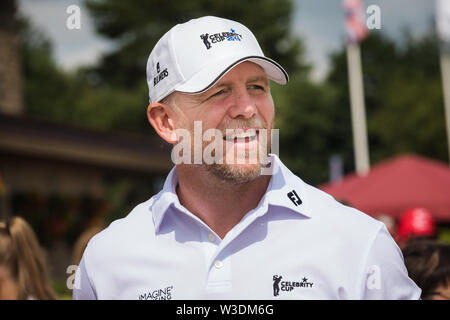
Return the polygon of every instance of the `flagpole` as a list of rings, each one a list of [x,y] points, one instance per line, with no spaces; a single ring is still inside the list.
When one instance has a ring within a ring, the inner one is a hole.
[[[450,53],[446,50],[442,50],[441,53],[440,58],[442,78],[444,101],[446,119],[447,135],[448,153],[450,162]]]
[[[447,140],[449,160],[450,163],[450,0],[436,0],[435,4],[436,8],[436,25],[437,31],[440,41],[440,59],[442,78],[443,93],[445,112],[447,135]]]
[[[364,89],[363,85],[361,61],[360,49],[358,43],[351,42],[347,44],[347,56],[351,110],[354,150],[355,157],[356,171],[359,175],[366,175],[370,169],[368,143],[364,97]]]

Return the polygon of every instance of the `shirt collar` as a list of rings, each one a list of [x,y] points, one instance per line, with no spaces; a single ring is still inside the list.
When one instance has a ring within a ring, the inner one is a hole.
[[[176,166],[174,166],[168,175],[165,181],[163,188],[155,197],[154,201],[150,205],[150,209],[155,227],[155,231],[158,232],[160,226],[165,214],[170,206],[174,204],[179,204],[179,200],[176,191],[176,187],[178,183],[178,178],[176,168]]]
[[[291,172],[280,160],[276,154],[270,154],[273,165],[273,171],[271,179],[265,195],[264,196],[263,201],[269,205],[283,207],[308,217],[311,217],[311,212],[309,208],[306,191],[306,184],[298,177]]]
[[[272,176],[265,194],[260,202],[260,206],[268,207],[268,205],[282,207],[289,209],[304,216],[311,217],[311,212],[309,209],[308,202],[306,198],[306,184],[299,178],[292,173],[281,161],[275,154],[270,154],[272,164]],[[163,219],[169,207],[173,205],[178,208],[183,208],[179,201],[176,191],[176,187],[178,183],[178,177],[175,165],[166,178],[163,188],[155,197],[150,205],[150,209],[155,227],[155,232],[158,232]]]

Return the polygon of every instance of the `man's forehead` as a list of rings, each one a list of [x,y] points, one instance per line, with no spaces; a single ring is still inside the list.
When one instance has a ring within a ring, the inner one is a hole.
[[[225,82],[231,78],[240,78],[249,81],[254,80],[251,78],[263,78],[267,79],[267,75],[263,68],[259,65],[253,62],[249,61],[245,61],[238,64],[230,69],[215,85]]]
[[[232,86],[234,82],[249,84],[258,82],[264,84],[269,85],[269,80],[266,73],[262,67],[255,63],[249,61],[245,61],[235,66],[231,69],[219,80],[210,88],[200,93],[191,93],[179,92],[175,91],[172,95],[182,96],[187,99],[193,101],[199,101],[210,94],[211,92],[223,87]]]
[[[244,83],[259,82],[263,82],[268,84],[269,80],[263,68],[256,64],[249,62],[245,62],[236,66],[229,71],[219,80],[212,87],[200,94],[206,93],[216,88],[225,86],[230,85],[235,81]]]

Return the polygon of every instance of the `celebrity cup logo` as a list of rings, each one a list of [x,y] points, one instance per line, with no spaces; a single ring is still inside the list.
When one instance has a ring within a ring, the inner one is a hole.
[[[283,292],[291,292],[295,289],[307,288],[311,288],[313,287],[313,283],[309,281],[308,282],[308,278],[304,277],[299,281],[281,281],[283,277],[277,275],[273,275],[273,294],[275,297],[280,295],[280,291]]]
[[[207,50],[209,50],[212,46],[212,44],[218,43],[226,40],[227,41],[241,41],[243,37],[242,36],[241,34],[236,33],[236,31],[232,28],[230,28],[230,31],[212,34],[206,33],[200,35],[200,37],[204,44]]]
[[[205,46],[206,46],[206,49],[210,49],[211,48],[211,44],[208,39],[209,34],[208,33],[200,35],[200,37],[203,41]]]
[[[278,296],[279,294],[280,289],[279,284],[282,278],[282,276],[273,275],[273,293],[274,296]]]

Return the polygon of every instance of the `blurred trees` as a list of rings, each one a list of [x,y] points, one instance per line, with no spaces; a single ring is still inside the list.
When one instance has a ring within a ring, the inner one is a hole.
[[[27,110],[31,115],[45,117],[64,122],[85,125],[104,130],[133,131],[146,134],[154,134],[145,117],[149,91],[145,79],[145,66],[149,54],[158,39],[175,24],[204,15],[216,15],[243,22],[255,33],[266,55],[280,62],[290,74],[289,86],[271,85],[276,107],[276,127],[280,129],[280,155],[289,168],[311,184],[325,183],[329,178],[328,160],[335,153],[343,157],[345,173],[354,171],[353,146],[345,47],[330,56],[331,68],[326,80],[321,83],[310,82],[308,74],[309,68],[305,62],[302,42],[291,34],[292,0],[240,1],[236,0],[194,1],[156,0],[152,1],[86,0],[87,7],[93,15],[100,34],[116,41],[116,50],[105,54],[97,66],[80,68],[74,73],[64,72],[56,66],[51,55],[51,47],[47,39],[24,23],[22,30],[22,53],[25,76],[25,99]],[[368,38],[361,44],[371,165],[402,152],[413,152],[447,162],[444,114],[437,42],[433,32],[417,39],[405,34],[406,41],[398,43],[378,32],[371,32]]]
[[[362,43],[361,48],[369,140],[371,164],[400,153],[413,152],[443,161],[448,162],[446,143],[443,96],[439,60],[439,53],[438,42],[432,30],[420,38],[415,39],[406,32],[403,43],[398,43],[380,33],[374,32]],[[352,143],[349,104],[347,65],[345,51],[344,49],[331,56],[331,69],[326,84],[334,88],[338,94],[334,103],[334,108],[341,109],[343,113],[348,113],[346,127],[350,129],[347,133],[348,144]]]
[[[368,38],[361,43],[362,63],[371,165],[401,153],[416,153],[443,161],[448,162],[446,134],[441,76],[440,71],[438,42],[432,30],[420,38],[414,38],[406,32],[404,43],[399,43],[378,32],[371,32]],[[344,45],[341,50],[331,54],[330,72],[323,83],[315,84],[295,74],[286,88],[274,87],[273,94],[277,106],[278,126],[280,130],[280,155],[288,164],[290,168],[308,182],[315,184],[327,182],[329,175],[328,163],[331,156],[335,154],[341,156],[344,162],[345,173],[354,172],[354,161],[346,51]]]
[[[77,87],[75,79],[58,67],[52,55],[52,48],[50,40],[40,31],[33,27],[27,18],[22,17],[19,19],[20,25],[19,34],[21,41],[21,55],[24,84],[24,100],[27,113],[32,116],[52,119],[63,122],[67,121],[71,118],[75,108]]]
[[[51,42],[44,34],[33,26],[26,17],[20,17],[21,56],[24,79],[24,94],[25,108],[28,115],[38,118],[43,118],[69,124],[85,126],[105,131],[115,130],[137,132],[147,134],[153,133],[146,120],[146,109],[148,98],[148,90],[145,80],[134,88],[128,88],[105,86],[100,86],[95,76],[86,68],[82,67],[73,72],[68,72],[62,69],[57,65],[53,56]]]
[[[147,58],[158,39],[174,25],[202,15],[216,15],[244,22],[257,36],[266,54],[280,62],[288,70],[308,71],[308,66],[304,64],[302,42],[291,35],[290,24],[293,7],[291,0],[240,1],[236,0],[219,1],[187,1],[183,2],[171,0],[155,1],[136,0],[127,2],[115,0],[91,1],[87,0],[86,4],[93,16],[99,33],[116,41],[116,50],[105,54],[97,66],[80,68],[75,73],[69,73],[57,68],[51,53],[51,45],[44,35],[31,26],[23,19],[21,32],[24,72],[26,80],[25,89],[25,102],[28,113],[33,116],[47,118],[66,123],[79,124],[105,130],[132,131],[147,134],[155,134],[146,119],[146,109],[148,102],[148,91],[145,72]]]
[[[146,63],[151,50],[162,35],[175,25],[201,16],[210,15],[231,19],[243,23],[254,33],[266,55],[274,59],[291,72],[307,69],[302,58],[303,52],[301,41],[291,34],[291,17],[293,10],[293,4],[291,0],[213,0],[180,1],[176,0],[155,0],[151,1],[143,0],[124,1],[116,0],[84,0],[94,19],[98,32],[104,36],[117,41],[119,49],[105,55],[99,65],[95,70],[101,82],[110,85],[129,87],[133,87],[144,79]]]

